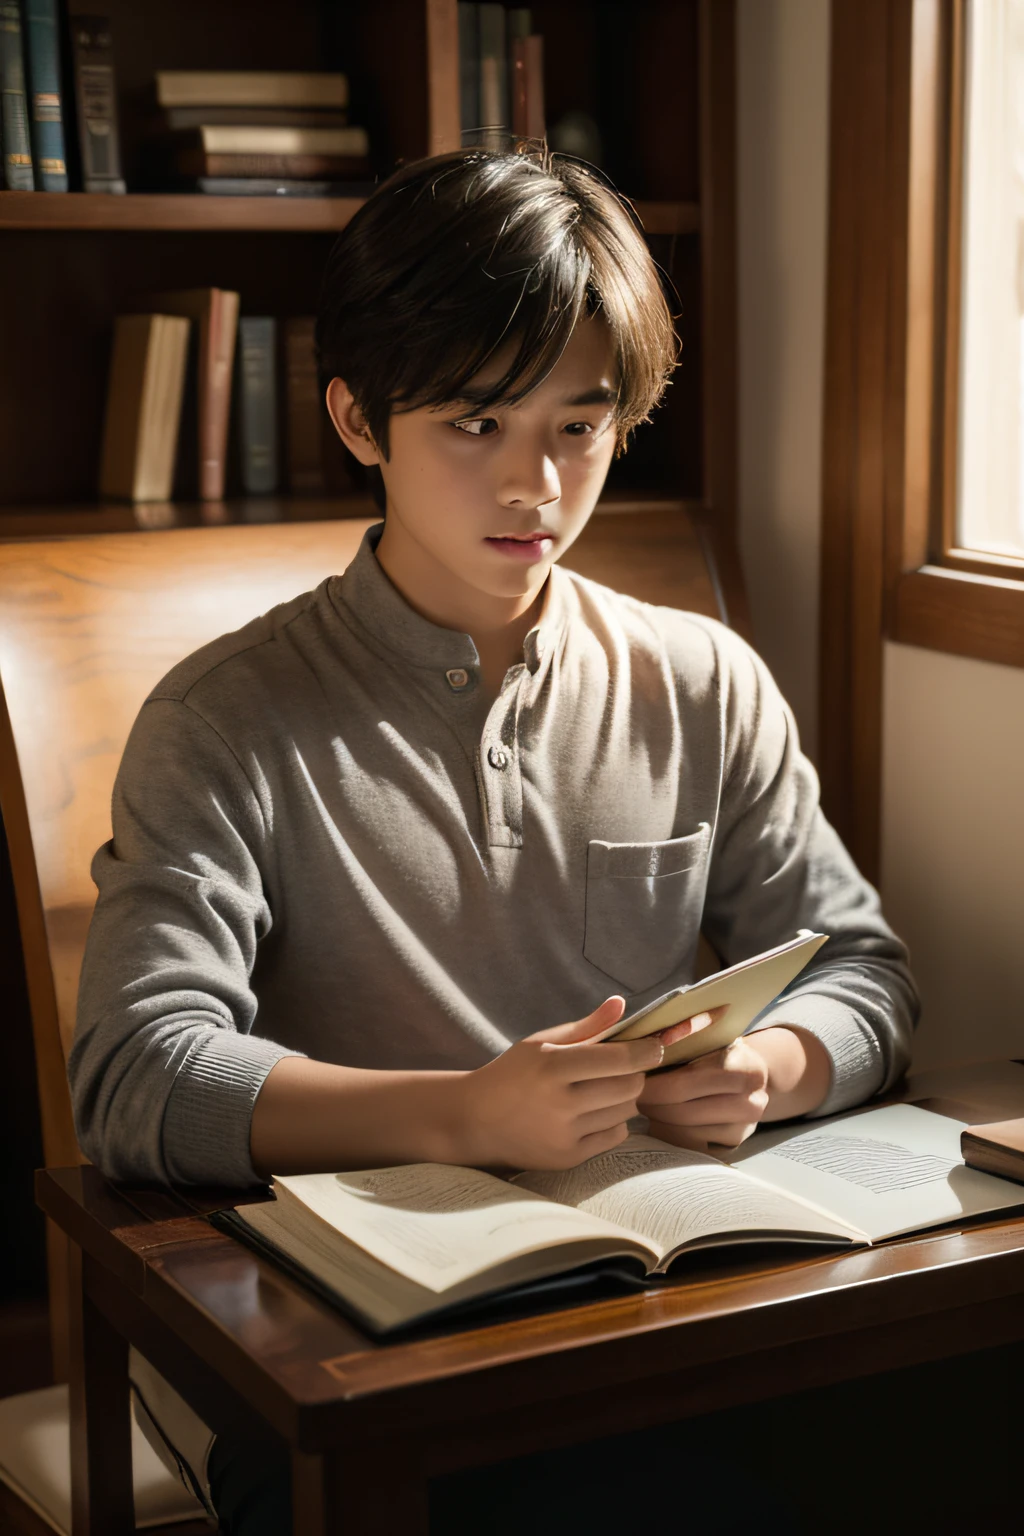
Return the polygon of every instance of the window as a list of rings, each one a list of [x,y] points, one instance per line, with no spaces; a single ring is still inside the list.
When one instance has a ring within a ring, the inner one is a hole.
[[[1024,0],[970,0],[966,12],[963,95],[963,167],[959,370],[958,457],[955,492],[956,543],[966,550],[1024,559]]]

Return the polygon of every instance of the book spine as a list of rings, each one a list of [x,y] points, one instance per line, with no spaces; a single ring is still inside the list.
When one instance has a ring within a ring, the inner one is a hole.
[[[2,96],[2,113],[4,181],[9,190],[34,190],[34,181],[26,95],[21,10],[20,5],[3,2],[0,6],[0,92]]]
[[[220,501],[224,498],[225,486],[228,431],[233,364],[236,339],[239,295],[230,291],[214,289],[200,342],[198,402],[199,424],[199,498],[205,501]]]
[[[314,321],[311,317],[292,318],[285,322],[285,368],[287,423],[288,476],[290,491],[300,494],[322,494],[325,488],[322,449],[321,414],[322,409],[315,352]]]
[[[279,177],[291,180],[314,179],[350,179],[369,178],[370,170],[368,160],[328,155],[289,155],[206,153],[199,149],[180,152],[176,159],[178,170],[187,176],[232,178],[249,177],[264,179]]]
[[[239,322],[240,404],[243,487],[248,494],[269,494],[277,489],[278,471],[275,355],[276,351],[276,321],[271,317],[243,317]]]
[[[546,119],[545,108],[543,35],[531,34],[525,40],[525,137],[544,141],[546,137]]]
[[[76,109],[83,190],[87,192],[125,193],[126,189],[121,170],[112,37],[108,17],[76,14],[69,18],[71,38]]]
[[[526,44],[525,39],[517,37],[511,40],[510,63],[511,123],[513,135],[518,139],[527,138],[527,107],[528,101]]]
[[[463,144],[473,144],[475,134],[480,125],[480,60],[479,37],[479,5],[474,3],[464,3],[460,0],[458,8],[459,67],[460,89],[460,114]]]
[[[67,192],[68,182],[64,134],[57,5],[56,0],[25,0],[25,39],[27,47],[30,113],[37,183],[46,192]]]
[[[501,4],[484,3],[479,6],[480,28],[480,109],[482,132],[481,139],[485,148],[502,149],[509,126],[506,33],[506,17],[504,8]]]

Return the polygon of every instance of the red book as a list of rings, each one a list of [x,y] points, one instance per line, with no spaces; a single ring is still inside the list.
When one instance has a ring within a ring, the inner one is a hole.
[[[199,499],[217,501],[224,498],[231,393],[239,306],[239,293],[215,288],[203,288],[170,292],[146,297],[146,307],[158,312],[185,316],[195,322],[195,351],[192,365],[196,405],[192,420],[185,423],[184,430],[196,433],[198,462],[197,487]]]

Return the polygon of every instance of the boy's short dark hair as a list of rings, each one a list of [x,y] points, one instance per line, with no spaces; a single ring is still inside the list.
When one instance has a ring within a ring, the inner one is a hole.
[[[316,334],[321,376],[344,378],[366,419],[373,440],[386,459],[391,411],[448,404],[460,398],[472,377],[510,340],[517,346],[504,374],[474,407],[482,410],[519,401],[551,372],[580,317],[601,313],[611,330],[618,363],[617,435],[620,452],[630,431],[647,417],[660,398],[676,361],[677,342],[659,274],[628,204],[594,172],[579,162],[546,151],[506,152],[471,149],[413,162],[385,180],[350,222],[332,249],[324,280]]]

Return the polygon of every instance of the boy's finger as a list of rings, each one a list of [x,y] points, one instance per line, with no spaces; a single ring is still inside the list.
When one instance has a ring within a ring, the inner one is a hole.
[[[639,1040],[621,1042],[611,1041],[590,1045],[582,1043],[565,1050],[563,1060],[568,1081],[578,1081],[649,1071],[662,1063],[665,1047],[656,1035]]]
[[[613,995],[608,998],[586,1017],[537,1031],[526,1038],[560,1044],[570,1044],[585,1040],[618,1022],[625,1008],[625,998],[620,995]]]
[[[729,1005],[725,1004],[696,1014],[688,1019],[680,1021],[659,1032],[660,1037],[666,1047],[677,1041],[714,1024],[726,1013]]]

